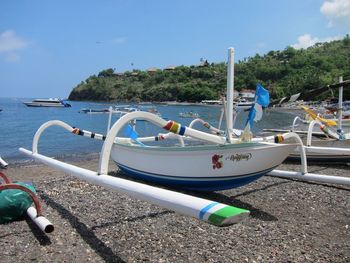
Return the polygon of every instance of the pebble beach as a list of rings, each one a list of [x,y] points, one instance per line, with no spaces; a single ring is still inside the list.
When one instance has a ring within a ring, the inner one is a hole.
[[[71,176],[37,163],[17,164],[2,171],[12,180],[31,182],[35,185],[44,210],[44,215],[54,224],[55,230],[49,234],[44,234],[28,219],[13,222],[0,226],[0,262],[350,262],[350,187],[346,187],[319,183],[309,183],[266,176],[251,184],[231,190],[204,193],[184,192],[194,195],[242,208],[250,210],[250,216],[236,225],[218,227],[130,197],[78,180]],[[350,177],[350,165],[309,165],[309,172]],[[78,160],[73,164],[96,171],[98,162],[95,157],[85,160]],[[299,164],[285,163],[277,169],[299,170]],[[122,176],[114,165],[110,163],[110,171],[116,176]]]

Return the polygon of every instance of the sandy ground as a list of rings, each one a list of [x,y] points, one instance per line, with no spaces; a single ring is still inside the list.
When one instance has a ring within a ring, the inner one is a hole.
[[[266,176],[255,182],[246,186],[231,190],[211,193],[188,193],[250,210],[250,217],[239,223],[226,227],[217,227],[190,217],[183,216],[166,209],[81,181],[43,165],[31,163],[25,165],[10,167],[3,171],[11,180],[28,181],[34,182],[43,206],[45,215],[55,226],[55,231],[50,234],[44,234],[28,219],[0,226],[0,262],[144,262],[326,262],[350,262],[350,188],[339,186],[315,183],[308,183]],[[350,176],[350,166],[326,166],[318,165],[309,167],[309,171],[333,175]],[[93,159],[76,162],[79,166],[96,170],[98,161]],[[300,166],[293,164],[282,164],[279,169],[298,170]],[[115,172],[116,168],[111,164],[110,170]]]

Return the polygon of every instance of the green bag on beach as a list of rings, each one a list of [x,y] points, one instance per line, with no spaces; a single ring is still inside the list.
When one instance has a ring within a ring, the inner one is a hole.
[[[26,214],[26,210],[31,206],[33,202],[31,197],[25,192],[17,189],[7,189],[0,192],[0,224],[3,224],[20,219]],[[36,192],[34,186],[20,182],[15,183],[25,187],[34,192]]]

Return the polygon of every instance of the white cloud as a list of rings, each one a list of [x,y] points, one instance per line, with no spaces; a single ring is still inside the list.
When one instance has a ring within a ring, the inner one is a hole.
[[[322,5],[320,9],[321,13],[325,15],[328,18],[329,22],[329,26],[334,26],[338,25],[343,26],[350,27],[350,1],[348,0],[326,0]]]
[[[18,50],[25,48],[28,44],[27,41],[24,40],[17,36],[13,30],[8,30],[0,34],[0,52],[6,52]]]
[[[20,60],[20,56],[17,52],[27,47],[29,43],[25,40],[21,38],[16,35],[15,31],[11,30],[7,30],[0,34],[0,55],[1,53],[5,55],[6,61],[13,62],[19,61]]]
[[[320,39],[317,37],[313,37],[309,34],[305,34],[303,35],[298,37],[298,43],[291,45],[293,48],[298,49],[304,49],[309,47],[312,46],[317,43],[328,42],[341,39],[343,38],[341,36],[329,37],[321,39]]]

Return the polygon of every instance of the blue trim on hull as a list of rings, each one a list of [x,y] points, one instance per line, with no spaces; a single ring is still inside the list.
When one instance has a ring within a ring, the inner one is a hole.
[[[275,168],[275,167],[255,173],[242,176],[232,176],[216,178],[212,177],[178,177],[162,175],[153,174],[133,169],[129,167],[116,163],[121,171],[133,178],[151,182],[163,185],[185,189],[201,191],[216,191],[230,189],[234,188],[239,187],[252,182],[258,179],[269,172]]]

